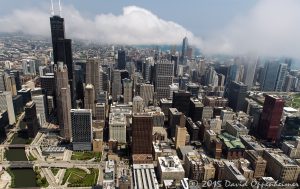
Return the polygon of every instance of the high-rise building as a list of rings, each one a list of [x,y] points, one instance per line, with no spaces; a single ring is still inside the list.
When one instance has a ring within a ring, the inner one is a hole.
[[[175,137],[176,127],[180,122],[180,117],[181,119],[182,112],[180,112],[175,108],[169,108],[168,118],[169,122],[168,133],[169,133],[169,137]]]
[[[126,115],[125,115],[122,113],[110,113],[109,118],[109,139],[112,140],[116,140],[120,143],[126,143]]]
[[[181,61],[183,63],[185,63],[187,58],[188,46],[188,38],[186,37],[184,37],[182,45]]]
[[[39,123],[41,127],[45,127],[47,126],[46,123],[48,115],[48,111],[47,100],[46,96],[43,94],[40,94],[36,95],[32,95],[32,101],[35,103],[37,115],[39,122]]]
[[[6,111],[8,112],[9,124],[12,125],[16,122],[15,114],[13,104],[12,95],[10,91],[0,91],[0,110],[2,111]]]
[[[85,88],[84,103],[84,108],[86,109],[90,109],[92,110],[92,114],[94,118],[95,116],[95,95],[94,88],[92,84],[87,84]]]
[[[88,84],[92,84],[94,88],[95,93],[95,97],[97,97],[97,95],[100,91],[100,76],[99,72],[100,66],[100,62],[99,60],[94,58],[91,58],[87,60],[86,67],[86,83]]]
[[[245,106],[245,98],[247,94],[247,85],[244,84],[240,82],[231,81],[230,85],[229,83],[228,93],[229,107],[231,107],[236,112],[244,110]]]
[[[105,120],[106,116],[106,107],[105,103],[96,103],[95,110],[95,114],[96,120]]]
[[[52,73],[48,73],[42,76],[40,76],[41,88],[45,89],[47,96],[54,96],[55,94],[55,81],[54,74]]]
[[[196,98],[191,98],[190,101],[190,106],[189,110],[190,109],[189,114],[191,118],[194,122],[199,121],[201,120],[202,116],[203,108],[204,106],[200,100]]]
[[[72,136],[73,150],[77,151],[81,151],[85,150],[90,151],[92,148],[92,141],[93,137],[92,132],[92,111],[89,109],[72,109],[70,110],[71,118],[72,132]]]
[[[50,18],[50,21],[51,33],[53,52],[53,58],[54,64],[58,64],[58,62],[62,62],[67,66],[68,76],[68,82],[70,86],[71,103],[72,107],[75,107],[75,84],[73,80],[73,74],[74,66],[73,68],[72,47],[72,43],[71,39],[65,39],[65,33],[64,18],[61,17],[57,15],[55,15]]]
[[[113,101],[117,101],[118,97],[118,96],[122,94],[121,76],[121,71],[119,70],[114,70],[113,73],[112,89],[112,97]]]
[[[27,103],[27,102],[31,101],[31,89],[27,88],[23,88],[17,92],[17,94],[22,96],[23,104],[24,107]]]
[[[71,105],[71,98],[70,87],[68,81],[68,74],[66,65],[63,65],[62,62],[58,62],[58,66],[55,66],[54,69],[56,88],[56,101],[58,122],[60,127],[61,134],[65,139],[70,140],[71,136],[71,128],[70,130],[71,125],[70,123],[71,121],[69,111],[70,113]]]
[[[187,116],[189,115],[190,105],[190,100],[191,94],[190,92],[182,91],[177,91],[179,92],[174,92],[173,95],[172,107],[177,109],[179,111],[183,113]]]
[[[133,105],[132,103],[133,113],[140,113],[144,111],[144,100],[139,96],[135,96],[133,99]]]
[[[175,141],[175,148],[177,149],[181,147],[181,146],[185,146],[186,142],[187,128],[185,126],[186,120],[184,115],[182,114],[180,117],[180,123],[176,126]]]
[[[25,107],[25,117],[23,118],[27,121],[26,122],[28,130],[28,136],[32,138],[34,138],[38,132],[39,128],[39,124],[37,116],[35,103],[32,101],[31,101],[27,103]]]
[[[125,69],[126,65],[126,55],[125,50],[118,50],[118,63],[117,68],[121,70]]]
[[[22,66],[24,75],[34,75],[36,74],[35,61],[36,60],[25,59],[23,60],[22,61]]]
[[[157,94],[157,100],[159,100],[162,98],[169,98],[170,93],[169,90],[169,84],[170,86],[173,82],[173,66],[174,66],[172,62],[164,60],[161,60],[161,61],[155,64],[155,90]]]
[[[5,87],[6,91],[11,91],[12,95],[13,96],[17,95],[17,93],[15,79],[14,75],[5,74],[4,76],[5,82]]]
[[[276,96],[272,95],[266,95],[265,98],[264,104],[259,126],[258,129],[258,133],[262,139],[270,140],[274,140],[278,139],[279,135],[280,122],[281,120],[284,104],[284,100]]]
[[[144,113],[134,113],[132,117],[132,154],[152,154],[152,142],[153,122],[153,118],[150,114]]]
[[[144,101],[146,106],[150,105],[148,104],[152,102],[153,102],[154,88],[155,87],[151,84],[141,84],[140,87],[140,93],[141,99],[142,97]]]
[[[124,99],[124,103],[127,104],[130,102],[132,102],[132,97],[133,87],[132,89],[133,85],[132,80],[126,78],[124,79],[123,80],[123,85],[124,91],[123,95]]]
[[[15,79],[16,89],[17,91],[21,89],[21,85],[20,72],[17,70],[11,70],[10,73],[12,75],[14,75]]]
[[[266,91],[281,91],[284,83],[284,80],[287,74],[287,64],[282,64],[277,61],[272,61],[274,62],[269,62],[265,63],[263,71],[260,82],[261,84],[261,90]]]
[[[171,83],[173,84],[169,85],[169,89],[170,93],[169,99],[173,99],[173,94],[174,92],[178,92],[179,90],[179,84],[177,83]]]

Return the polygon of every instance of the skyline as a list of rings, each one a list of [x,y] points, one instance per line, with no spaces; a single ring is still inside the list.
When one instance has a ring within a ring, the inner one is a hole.
[[[300,20],[300,2],[293,0],[284,1],[280,0],[275,0],[240,2],[234,0],[218,3],[218,4],[213,1],[190,2],[185,4],[178,1],[173,2],[173,4],[168,1],[151,3],[144,1],[125,1],[121,3],[111,2],[102,2],[89,1],[89,3],[83,3],[79,1],[74,1],[62,0],[63,13],[61,17],[65,17],[66,29],[69,38],[78,39],[102,43],[117,44],[139,45],[152,44],[180,44],[183,37],[187,36],[190,43],[201,49],[203,53],[212,54],[245,55],[250,55],[271,56],[275,57],[286,56],[299,59],[300,57],[297,51],[300,43],[299,26],[296,25]],[[26,1],[26,3],[18,0],[12,1],[2,1],[2,8],[0,8],[0,24],[5,27],[1,27],[0,32],[21,32],[32,35],[40,35],[46,37],[50,37],[48,21],[50,16],[50,1],[39,2],[35,0]],[[40,23],[33,27],[31,23]],[[178,12],[182,9],[182,13]]]

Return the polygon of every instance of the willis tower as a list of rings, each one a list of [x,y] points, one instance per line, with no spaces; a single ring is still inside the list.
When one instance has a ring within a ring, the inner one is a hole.
[[[71,91],[72,107],[73,108],[75,108],[75,101],[73,77],[73,68],[72,47],[72,40],[70,39],[65,39],[65,31],[64,18],[63,18],[59,15],[55,15],[54,12],[53,7],[53,3],[52,5],[52,17],[50,17],[51,33],[52,42],[53,50],[53,57],[54,63],[56,66],[58,62],[65,62],[63,63],[67,66],[68,72],[68,78]],[[58,12],[61,12],[60,1],[59,3],[59,7],[60,11]]]

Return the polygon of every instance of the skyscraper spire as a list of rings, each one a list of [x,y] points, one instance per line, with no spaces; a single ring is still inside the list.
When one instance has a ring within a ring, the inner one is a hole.
[[[61,5],[60,0],[59,1],[59,16],[61,16],[62,10],[62,9]]]
[[[53,0],[51,0],[51,6],[50,7],[51,15],[54,16],[54,11]]]

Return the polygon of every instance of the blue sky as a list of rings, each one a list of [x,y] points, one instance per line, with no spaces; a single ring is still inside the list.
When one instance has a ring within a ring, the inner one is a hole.
[[[222,28],[231,22],[236,17],[250,10],[257,2],[256,0],[246,0],[248,1],[240,0],[187,0],[189,1],[181,0],[61,0],[62,4],[67,5],[71,5],[75,8],[80,11],[82,15],[86,16],[91,18],[97,14],[107,13],[120,14],[122,13],[122,8],[126,6],[133,5],[141,7],[151,11],[162,19],[174,21],[191,31],[196,35],[206,36],[210,33]],[[27,9],[35,7],[41,7],[45,9],[49,8],[50,0],[43,1],[39,0],[0,0],[0,15],[5,15],[11,13],[12,10],[19,9]],[[58,0],[53,0],[54,2],[58,2]]]

